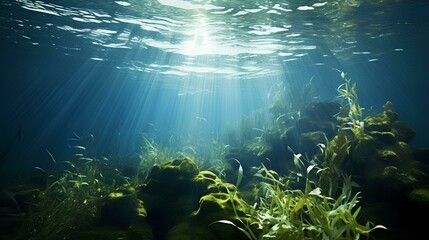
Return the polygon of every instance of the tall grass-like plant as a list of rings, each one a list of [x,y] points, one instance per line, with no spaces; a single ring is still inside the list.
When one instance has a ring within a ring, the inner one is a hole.
[[[335,196],[336,192],[341,188],[341,183],[344,178],[342,167],[345,160],[348,156],[350,151],[351,141],[344,130],[340,130],[337,136],[329,142],[327,146],[323,144],[318,145],[321,151],[321,164],[325,170],[321,172],[319,180],[319,185],[331,196]]]
[[[357,91],[356,82],[352,83],[350,78],[348,78],[346,73],[338,70],[344,83],[340,85],[337,89],[338,93],[339,93],[338,98],[344,101],[346,101],[349,109],[348,112],[348,120],[343,128],[344,130],[351,129],[355,135],[358,136],[363,132],[364,124],[362,117],[364,108],[361,108],[358,100],[358,96]]]
[[[116,187],[116,178],[121,178],[118,169],[107,169],[105,160],[101,160],[84,156],[85,147],[77,146],[74,148],[81,152],[75,154],[76,158],[70,161],[61,162],[66,165],[60,177],[50,175],[46,188],[42,190],[36,202],[34,202],[30,211],[28,220],[27,229],[31,239],[38,240],[46,240],[69,239],[72,234],[85,229],[93,224],[98,214],[99,206],[102,199]],[[109,181],[105,178],[108,174],[111,179],[111,184],[105,184]]]
[[[160,164],[172,159],[175,157],[175,151],[171,146],[170,148],[164,147],[159,144],[152,137],[143,134],[142,137],[143,142],[141,147],[140,156],[139,154],[140,162],[137,170],[137,174],[135,178],[135,184],[138,184],[140,180],[145,177],[151,168],[156,164]]]
[[[327,169],[321,174],[320,185],[333,196],[340,187],[341,181],[344,177],[341,169],[345,160],[349,154],[350,148],[353,140],[363,138],[364,134],[363,108],[359,105],[359,98],[357,92],[356,82],[352,82],[345,72],[338,70],[343,81],[343,83],[337,88],[338,94],[338,99],[345,103],[344,109],[347,111],[347,116],[343,118],[338,117],[341,126],[336,136],[329,142],[327,147],[323,144],[319,144],[322,158],[321,160],[323,167]]]
[[[145,177],[149,170],[156,164],[161,164],[176,158],[189,158],[193,160],[200,170],[211,170],[220,177],[225,177],[225,168],[226,166],[224,162],[225,156],[230,149],[230,146],[216,140],[205,140],[201,141],[197,144],[194,144],[193,139],[189,138],[179,137],[181,141],[176,141],[166,146],[159,143],[153,138],[147,135],[142,136],[143,141],[139,155],[140,161],[138,168],[138,173],[135,180],[136,184]]]
[[[263,228],[264,233],[260,239],[353,239],[361,239],[361,237],[369,237],[370,232],[376,229],[385,227],[381,225],[374,226],[370,223],[363,225],[358,222],[360,207],[358,207],[359,199],[359,194],[352,195],[352,182],[350,177],[346,178],[342,187],[342,192],[338,197],[334,198],[330,196],[323,195],[321,189],[317,187],[317,183],[309,180],[308,174],[317,169],[318,173],[324,170],[312,165],[307,168],[307,176],[305,190],[294,190],[289,188],[288,182],[281,179],[277,179],[263,166],[258,174],[263,180],[265,192],[261,199],[257,212],[257,218]]]
[[[235,196],[236,192],[226,188],[230,197],[232,206],[234,210],[237,222],[233,222],[229,220],[220,220],[211,224],[219,223],[231,225],[241,231],[249,240],[266,239],[291,239],[300,240],[313,239],[336,240],[340,239],[347,240],[370,238],[370,233],[377,229],[386,229],[381,225],[374,226],[371,222],[362,225],[359,221],[359,216],[361,208],[359,205],[359,193],[355,194],[352,193],[352,188],[354,184],[349,177],[344,178],[340,193],[335,197],[323,194],[317,181],[310,180],[310,173],[318,175],[327,169],[319,169],[316,165],[309,165],[306,170],[306,180],[304,189],[290,189],[290,178],[286,177],[279,177],[272,171],[262,165],[256,176],[262,179],[262,184],[259,203],[254,205],[255,210],[255,214],[251,216],[254,221],[250,224],[248,219],[238,214],[233,200]],[[256,225],[259,230],[257,235],[253,230]],[[297,158],[301,158],[298,154]]]

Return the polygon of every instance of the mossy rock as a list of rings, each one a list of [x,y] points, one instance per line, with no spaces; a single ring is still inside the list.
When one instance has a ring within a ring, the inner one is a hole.
[[[374,165],[377,164],[377,156],[378,150],[375,145],[375,139],[368,135],[363,135],[365,136],[355,140],[352,144],[350,148],[351,161],[352,167],[353,172],[359,175],[361,175],[370,168],[374,168]]]
[[[379,149],[377,157],[380,162],[388,163],[397,167],[408,174],[412,174],[414,170],[415,166],[415,161],[412,147],[406,143],[402,142],[396,142],[395,144],[384,147]]]
[[[378,179],[386,167],[393,166],[399,169],[409,175],[413,175],[413,164],[414,160],[411,147],[407,144],[403,142],[395,142],[395,144],[389,145],[384,145],[377,144],[377,141],[373,138],[365,138],[364,140],[360,139],[357,144],[355,144],[351,151],[353,166],[367,173],[365,176],[367,180]]]
[[[303,115],[317,121],[335,121],[335,119],[334,115],[335,115],[340,112],[341,106],[338,102],[334,102],[330,101],[328,102],[313,102],[309,104],[305,107],[303,111]]]
[[[395,166],[386,166],[381,170],[377,170],[371,173],[366,180],[367,182],[364,188],[367,193],[371,194],[373,199],[375,198],[378,201],[401,201],[398,199],[404,199],[407,195],[418,183],[417,179],[411,174]]]
[[[391,110],[386,110],[381,113],[374,116],[368,117],[364,120],[365,126],[365,130],[368,131],[389,132],[393,123],[398,120],[398,115],[394,112]]]
[[[189,158],[183,158],[179,159],[175,159],[162,164],[153,166],[146,180],[154,180],[163,182],[167,182],[173,180],[177,181],[184,180],[191,180],[198,174],[199,170],[193,160]]]
[[[142,193],[155,195],[166,199],[185,194],[192,192],[194,192],[195,185],[193,181],[195,177],[199,172],[198,168],[191,158],[182,158],[180,159],[175,159],[162,164],[153,166],[143,184],[140,189]]]
[[[220,179],[217,175],[210,171],[202,171],[195,177],[195,181],[198,191],[199,195],[202,196],[212,193],[227,193],[227,187],[230,192],[232,192],[236,191],[236,187],[233,184],[227,183]]]
[[[198,202],[201,195],[197,190],[195,179],[199,172],[198,168],[192,160],[187,158],[173,160],[160,165],[156,165],[152,168],[145,181],[139,188],[138,198],[144,201],[147,212],[147,221],[152,226],[155,239],[164,239],[168,229],[180,222],[189,218],[190,214],[198,208],[199,204]]]
[[[198,210],[192,213],[192,215],[209,222],[210,223],[218,220],[227,219],[234,219],[238,216],[235,215],[236,212],[239,216],[243,217],[252,212],[254,210],[242,199],[241,199],[237,193],[232,192],[230,193],[211,193],[204,196],[200,198],[200,206]]]
[[[401,189],[407,188],[411,189],[412,187],[417,181],[414,177],[408,174],[394,166],[388,166],[384,168],[384,169],[381,176],[382,180],[387,184],[392,185],[390,186],[394,185]]]
[[[373,131],[368,134],[364,134],[359,138],[353,141],[350,147],[350,153],[353,172],[362,175],[370,179],[373,178],[378,178],[385,167],[390,166],[396,166],[409,175],[413,175],[414,151],[406,142],[396,141],[392,133],[388,132],[383,132]],[[364,174],[366,172],[369,174]]]
[[[223,181],[210,171],[204,171],[198,172],[198,169],[191,159],[184,158],[171,161],[161,165],[154,166],[147,178],[144,184],[139,187],[139,191],[138,198],[144,201],[147,212],[147,220],[153,231],[154,239],[201,239],[201,236],[216,236],[212,239],[220,239],[217,232],[207,226],[215,221],[225,219],[237,221],[237,215],[244,219],[253,209],[241,198],[234,185]],[[232,206],[231,202],[233,200],[236,212]],[[236,235],[227,235],[227,237],[232,236],[234,240]],[[182,172],[184,176],[180,176]]]
[[[387,165],[395,165],[399,164],[400,160],[400,156],[394,151],[387,149],[383,149],[379,151],[379,154],[381,161]]]
[[[409,192],[414,188],[422,185],[428,180],[427,173],[429,169],[426,165],[415,160],[416,151],[411,146],[406,143],[393,138],[392,133],[388,132],[373,132],[369,134],[363,134],[363,137],[354,140],[350,148],[351,167],[348,168],[349,172],[356,177],[357,181],[362,184],[368,194],[374,199],[378,201],[391,201],[391,198],[406,198]],[[389,138],[382,141],[379,140],[384,137]]]
[[[124,228],[128,227],[132,223],[142,219],[147,216],[146,211],[141,200],[137,198],[135,189],[130,186],[127,186],[116,190],[116,191],[109,194],[106,199],[104,205],[101,210],[101,222],[105,224],[112,225]]]
[[[384,143],[382,144],[390,145],[395,144],[393,143],[397,142],[396,136],[391,132],[384,132],[374,131],[370,131],[366,133],[372,136],[372,137],[380,142]]]
[[[253,232],[258,233],[257,225],[253,219],[247,216],[254,214],[254,209],[249,206],[243,199],[241,199],[237,193],[212,193],[202,197],[200,200],[200,206],[198,210],[192,213],[194,222],[198,222],[204,226],[210,226],[211,232],[215,235],[217,240],[238,239],[247,239],[246,235],[242,233],[239,229],[231,224],[232,223],[239,227],[244,228],[243,222],[251,226]]]
[[[309,156],[317,154],[320,150],[318,146],[318,144],[322,144],[327,145],[328,141],[328,140],[324,132],[320,131],[318,131],[314,132],[302,133],[300,137],[300,152],[309,155]]]
[[[393,140],[392,141],[392,136],[387,136],[392,134],[396,141],[401,141],[406,143],[410,143],[414,138],[416,134],[414,130],[404,123],[398,120],[398,115],[390,109],[388,109],[375,116],[369,117],[364,120],[365,124],[365,130],[370,133],[372,132],[380,137],[382,141],[387,141],[387,144],[392,144]],[[386,133],[387,135],[382,136],[376,132],[381,133]],[[387,132],[391,132],[388,135]]]

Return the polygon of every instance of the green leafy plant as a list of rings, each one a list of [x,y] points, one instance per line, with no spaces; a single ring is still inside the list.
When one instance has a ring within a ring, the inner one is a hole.
[[[344,83],[339,86],[337,90],[339,94],[338,98],[347,102],[348,110],[348,119],[342,129],[344,130],[351,129],[355,135],[359,136],[360,133],[363,132],[364,124],[362,117],[364,108],[361,108],[359,104],[357,91],[356,82],[352,83],[350,78],[348,78],[346,73],[338,70]]]
[[[142,138],[143,142],[140,149],[140,155],[139,153],[140,162],[138,166],[138,173],[133,183],[137,184],[145,177],[153,165],[164,163],[172,159],[179,158],[190,158],[195,162],[199,169],[212,171],[220,177],[225,177],[226,166],[224,162],[225,156],[230,149],[230,146],[222,143],[222,142],[215,140],[202,141],[197,144],[194,143],[192,138],[188,138],[173,136],[170,139],[180,138],[180,141],[174,140],[174,142],[170,142],[167,146],[161,144],[156,139],[143,133]]]
[[[344,162],[348,157],[351,145],[351,141],[344,130],[340,130],[338,134],[329,142],[327,146],[323,144],[318,145],[321,151],[321,160],[319,160],[322,166],[325,170],[321,172],[319,180],[319,185],[331,196],[335,196],[336,193],[341,186],[342,179],[344,179],[342,168]]]
[[[86,157],[84,153],[86,149],[80,145],[73,148],[77,151],[73,160],[60,162],[66,166],[58,178],[55,174],[49,176],[46,188],[41,190],[41,192],[29,211],[27,228],[30,238],[36,240],[44,240],[69,239],[73,233],[83,230],[92,225],[98,216],[100,204],[105,196],[115,189],[118,181],[126,182],[127,180],[121,176],[119,170],[107,167],[106,160]]]
[[[137,171],[137,174],[133,183],[137,184],[146,176],[148,172],[152,167],[154,165],[163,163],[175,158],[176,155],[174,150],[171,146],[170,148],[164,147],[157,143],[154,138],[153,138],[148,135],[142,134],[142,138],[143,142],[141,148],[139,156],[140,160]]]
[[[264,197],[261,198],[256,217],[263,228],[264,235],[260,239],[359,239],[363,236],[368,237],[373,230],[380,228],[385,229],[385,227],[381,225],[374,226],[370,223],[363,225],[358,222],[358,216],[361,208],[357,206],[359,202],[359,194],[352,195],[352,183],[350,177],[344,179],[344,183],[342,188],[342,192],[338,197],[334,198],[330,196],[323,195],[321,189],[317,187],[317,183],[310,180],[308,176],[315,169],[320,173],[325,169],[318,169],[315,165],[311,165],[306,170],[307,176],[305,190],[294,190],[290,189],[287,181],[285,182],[281,179],[276,179],[263,165],[258,175],[264,180],[265,190]]]

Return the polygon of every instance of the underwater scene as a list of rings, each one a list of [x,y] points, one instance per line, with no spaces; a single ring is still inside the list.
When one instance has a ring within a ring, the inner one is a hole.
[[[64,0],[0,0],[0,240],[247,240],[424,239],[428,237],[429,191],[429,1],[407,0],[114,0],[92,1]]]

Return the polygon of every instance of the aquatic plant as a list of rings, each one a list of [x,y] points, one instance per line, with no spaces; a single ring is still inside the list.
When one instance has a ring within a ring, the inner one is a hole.
[[[343,148],[348,145],[342,135],[337,141],[338,145],[332,144],[330,149],[324,149],[325,156],[331,158],[331,165],[325,165],[321,168],[312,161],[303,158],[302,154],[296,154],[290,149],[294,155],[294,162],[297,169],[286,176],[279,176],[276,172],[269,170],[262,164],[255,176],[262,180],[257,190],[260,201],[253,204],[255,211],[253,215],[244,217],[236,213],[237,222],[225,219],[215,222],[233,226],[244,234],[250,240],[263,239],[360,239],[364,237],[369,238],[371,232],[377,229],[386,229],[381,225],[373,225],[370,221],[363,225],[359,221],[361,207],[359,206],[360,192],[354,193],[352,188],[358,186],[352,181],[350,176],[345,177],[340,168],[336,167],[336,163],[344,154]],[[291,188],[303,175],[306,180],[303,189]],[[336,182],[330,181],[322,183],[322,179],[327,180],[325,173],[334,174]],[[231,200],[237,193],[227,189]],[[243,173],[238,170],[237,184]],[[321,186],[327,187],[328,191],[322,191]],[[336,155],[332,152],[337,151],[341,153]],[[300,171],[305,171],[301,175]],[[230,202],[234,208],[234,203]],[[335,171],[328,168],[332,167]]]
[[[201,163],[197,161],[197,165],[199,169],[213,171],[218,177],[222,178],[226,178],[226,165],[224,161],[231,148],[231,146],[229,145],[223,144],[222,142],[213,140],[212,143],[207,151],[204,151],[207,153],[207,157],[203,159],[202,163]]]
[[[319,156],[321,165],[325,170],[321,174],[319,180],[319,185],[331,196],[335,196],[336,192],[340,189],[342,180],[344,176],[342,169],[345,160],[348,159],[350,149],[352,141],[348,138],[346,133],[344,130],[340,130],[337,135],[329,142],[327,146],[323,144],[319,144],[321,155]]]
[[[75,233],[92,225],[96,219],[99,213],[99,207],[102,202],[103,198],[115,189],[119,180],[126,182],[127,180],[121,176],[119,170],[107,167],[106,159],[101,159],[91,158],[84,156],[85,147],[79,146],[73,147],[79,152],[75,154],[75,159],[70,161],[58,162],[58,164],[66,164],[63,171],[58,178],[56,174],[50,175],[45,189],[42,189],[37,199],[32,205],[29,214],[27,227],[29,236],[35,240],[45,240],[68,239]]]
[[[385,227],[381,225],[374,226],[370,223],[363,225],[358,222],[360,207],[358,207],[359,199],[359,193],[352,195],[352,182],[350,177],[344,179],[342,193],[337,197],[323,195],[316,182],[310,181],[309,174],[316,169],[318,173],[325,170],[317,168],[315,165],[310,165],[306,171],[307,175],[305,189],[290,189],[289,185],[289,181],[284,181],[284,178],[276,178],[263,166],[257,174],[263,181],[265,191],[257,209],[257,214],[256,218],[263,229],[263,234],[260,239],[358,239],[362,236],[368,237],[371,232],[376,229]]]
[[[161,146],[160,144],[155,141],[155,139],[146,134],[142,134],[142,138],[143,142],[140,148],[141,150],[139,156],[140,161],[137,169],[137,173],[134,182],[137,185],[147,175],[149,170],[151,169],[153,165],[158,164],[164,163],[174,158],[176,153],[172,147],[169,148]]]
[[[304,86],[296,84],[291,83],[281,82],[273,86],[273,88],[267,97],[273,100],[269,108],[269,112],[271,113],[273,119],[272,123],[274,127],[282,127],[286,123],[288,119],[299,119],[302,111],[305,107],[307,105],[313,101],[318,98],[316,89],[313,83],[314,77],[311,77],[309,81],[304,84]]]
[[[236,224],[231,220],[225,219],[219,220],[214,222],[209,225],[210,226],[217,223],[230,225],[237,229],[241,232],[250,240],[255,240],[259,239],[257,233],[255,233],[255,229],[260,229],[257,219],[254,218],[255,216],[249,212],[248,215],[244,216],[240,215],[235,202],[236,196],[238,192],[236,187],[234,190],[230,190],[228,186],[222,183],[227,192],[229,201],[233,210],[235,218]],[[242,174],[243,174],[242,169],[240,165],[236,186],[238,186],[241,180]]]
[[[200,170],[209,170],[215,173],[220,177],[225,177],[226,166],[224,162],[225,156],[229,151],[231,147],[217,140],[202,141],[197,144],[196,145],[192,138],[180,137],[180,142],[176,141],[165,146],[160,143],[154,138],[148,135],[144,134],[142,136],[143,141],[139,155],[140,161],[137,175],[134,181],[135,185],[142,181],[154,164],[161,164],[176,158],[189,158],[193,160]]]
[[[363,139],[365,136],[364,127],[363,112],[364,108],[361,107],[359,103],[359,99],[357,91],[356,82],[352,82],[345,72],[338,70],[343,81],[343,82],[337,89],[338,94],[337,98],[344,103],[341,112],[336,115],[341,125],[335,137],[329,141],[327,145],[323,144],[318,144],[321,153],[317,158],[325,170],[322,172],[319,180],[320,186],[332,196],[340,189],[341,183],[344,178],[342,170],[344,163],[348,158],[352,144],[355,139]]]
[[[360,107],[358,99],[357,89],[356,86],[356,82],[352,83],[350,78],[347,77],[346,73],[338,70],[344,83],[340,85],[337,89],[338,93],[339,93],[338,97],[339,99],[347,102],[348,112],[347,120],[345,122],[345,126],[342,127],[343,130],[351,130],[356,136],[360,136],[363,131],[364,127],[364,123],[362,118],[364,109]]]
[[[260,139],[267,131],[268,127],[268,122],[266,119],[266,112],[260,108],[247,115],[243,115],[239,123],[235,125],[229,124],[225,126],[225,132],[222,141],[226,144],[232,147],[237,148],[241,148],[247,143],[256,139]]]

